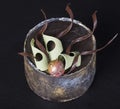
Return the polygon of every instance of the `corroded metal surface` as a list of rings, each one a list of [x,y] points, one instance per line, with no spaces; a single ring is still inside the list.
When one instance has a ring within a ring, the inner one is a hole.
[[[84,65],[83,66],[83,67],[78,69],[70,74],[65,74],[65,75],[58,78],[54,77],[51,76],[45,73],[38,70],[35,66],[28,58],[24,57],[25,73],[27,81],[31,89],[38,95],[44,99],[55,101],[62,102],[68,101],[79,97],[85,93],[90,86],[93,80],[95,72],[95,67],[96,57],[96,53],[92,54],[88,60],[88,63]],[[29,37],[34,31],[35,30],[39,28],[41,23],[40,23],[28,33],[25,43],[25,47],[24,50],[26,50],[27,49],[26,44],[27,39],[29,39]],[[94,36],[92,36],[90,41],[86,42],[92,44],[92,47],[89,49],[95,49],[95,41]],[[78,24],[79,23],[84,29],[88,30],[88,28],[83,25],[79,22],[78,21],[74,21],[74,23]],[[69,19],[67,18],[63,19],[69,21]],[[85,61],[88,59],[87,58],[82,61]],[[82,62],[84,63],[86,62]]]

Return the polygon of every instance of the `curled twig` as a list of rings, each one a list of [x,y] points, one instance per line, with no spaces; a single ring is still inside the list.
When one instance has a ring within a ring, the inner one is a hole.
[[[37,46],[42,52],[46,54],[47,57],[49,57],[47,52],[45,48],[41,42],[40,42],[36,37],[35,42]]]
[[[83,55],[87,55],[95,53],[102,50],[108,46],[118,35],[118,32],[109,42],[102,47],[98,49],[89,51],[84,51],[79,54]]]
[[[48,53],[47,53],[45,48],[42,43],[38,40],[38,36],[42,36],[42,35],[46,30],[48,25],[47,20],[41,29],[38,33],[38,34],[35,38],[35,42],[37,46],[40,50],[46,54],[47,57],[48,55]],[[31,58],[35,58],[32,54],[25,52],[22,52],[18,53],[19,55],[26,56]],[[41,8],[41,11],[46,21],[47,18],[45,13]]]
[[[40,34],[40,36],[46,31],[48,24],[47,20],[41,29],[38,33],[39,36]],[[41,11],[43,15],[45,20],[47,19],[45,12],[41,9]]]
[[[35,37],[35,42],[37,46],[42,52],[46,54],[47,58],[48,56],[48,54],[45,48],[42,43],[38,40],[38,37]],[[38,33],[39,36],[43,36],[42,35],[46,30],[48,25],[47,20],[41,29]],[[46,21],[47,18],[45,13],[41,8],[41,11]]]
[[[32,54],[25,52],[22,52],[18,53],[19,55],[32,58],[32,59],[35,58]]]
[[[77,54],[74,59],[72,65],[70,69],[67,73],[68,74],[72,72],[76,67],[76,65],[78,61],[79,54]]]
[[[70,17],[72,21],[71,22],[69,26],[64,30],[57,35],[58,38],[60,38],[67,34],[71,29],[73,24],[73,20],[74,16],[72,11],[70,7],[69,8],[69,3],[66,7],[66,10]]]
[[[109,42],[102,47],[98,49],[94,50],[81,52],[80,54],[76,55],[76,57],[75,57],[72,65],[70,69],[67,73],[68,74],[72,72],[76,67],[76,62],[77,64],[79,55],[87,55],[95,53],[102,50],[108,46],[118,35],[118,32]]]
[[[97,25],[97,19],[96,12],[98,11],[95,11],[92,16],[93,22],[93,27],[92,32],[90,32],[87,34],[83,36],[77,38],[71,41],[71,42],[67,48],[66,51],[67,54],[69,54],[71,49],[74,44],[80,42],[89,38],[90,37],[91,37],[95,30]]]

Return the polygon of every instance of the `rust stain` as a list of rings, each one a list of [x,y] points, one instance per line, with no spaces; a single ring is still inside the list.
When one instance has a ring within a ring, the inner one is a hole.
[[[57,96],[64,96],[65,95],[65,91],[64,88],[60,87],[59,87],[55,88],[55,89],[53,93]]]

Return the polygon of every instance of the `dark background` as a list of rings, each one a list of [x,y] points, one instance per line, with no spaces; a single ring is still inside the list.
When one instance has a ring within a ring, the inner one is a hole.
[[[34,26],[43,20],[43,17],[40,11],[41,7],[46,13],[48,18],[54,17],[58,17],[67,16],[67,14],[64,9],[67,3],[71,2],[71,7],[74,13],[75,19],[80,20],[84,24],[91,28],[92,26],[91,14],[96,10],[98,10],[97,17],[98,15],[98,26],[94,34],[95,34],[97,42],[97,48],[103,45],[117,33],[119,33],[120,23],[120,5],[119,0],[5,0],[1,0],[0,3],[0,62],[0,109],[50,109],[48,108],[55,109],[113,109],[120,109],[120,34],[111,45],[101,52],[97,53],[97,62],[96,64],[97,68],[95,77],[93,83],[87,92],[81,97],[75,100],[65,103],[58,103],[46,101],[42,99],[32,92],[28,86],[25,77],[24,73],[23,58],[17,54],[19,51],[23,51],[23,43],[26,35],[29,30]]]

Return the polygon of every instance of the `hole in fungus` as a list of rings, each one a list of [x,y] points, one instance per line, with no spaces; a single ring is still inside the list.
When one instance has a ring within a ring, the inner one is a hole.
[[[47,44],[48,51],[52,51],[55,47],[55,43],[53,41],[49,41]]]
[[[73,56],[74,56],[74,53],[71,53],[68,55]]]
[[[35,57],[36,59],[36,61],[41,61],[43,57],[42,56],[40,53],[37,53]]]

